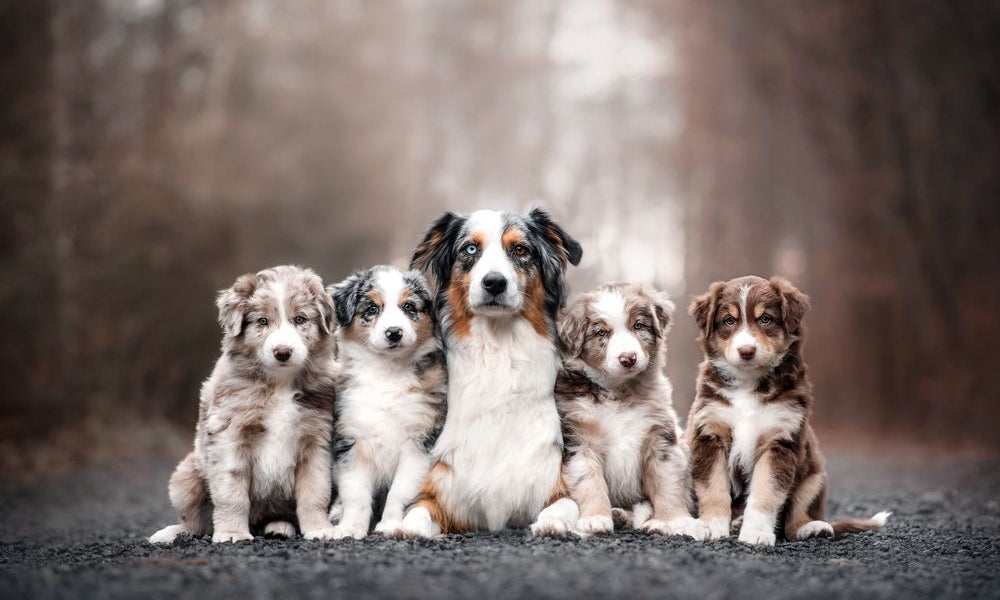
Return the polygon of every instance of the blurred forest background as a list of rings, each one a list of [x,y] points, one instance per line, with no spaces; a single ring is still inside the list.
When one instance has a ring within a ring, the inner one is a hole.
[[[998,448],[1000,380],[994,372],[1000,328],[1000,4],[992,1],[594,0],[437,1],[279,0],[0,0],[0,310],[7,320],[0,353],[4,368],[0,422],[0,466],[42,468],[61,461],[142,452],[172,452],[190,440],[199,385],[217,355],[219,335],[213,298],[240,273],[288,261],[312,266],[330,282],[372,262],[404,263],[424,227],[444,209],[548,207],[584,245],[584,262],[570,277],[575,292],[609,279],[646,280],[672,292],[679,308],[670,351],[676,406],[685,415],[693,394],[698,353],[695,327],[683,308],[712,281],[750,273],[787,275],[814,299],[805,351],[817,392],[815,422],[822,435],[848,431],[872,439]]]

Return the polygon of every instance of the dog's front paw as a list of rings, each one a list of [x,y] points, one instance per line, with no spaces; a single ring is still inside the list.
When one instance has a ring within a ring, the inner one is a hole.
[[[688,516],[689,517],[681,517],[666,521],[658,519],[651,519],[641,526],[641,530],[647,533],[669,536],[685,536],[690,537],[698,541],[704,541],[708,539],[712,532],[707,525],[701,521]]]
[[[172,544],[178,535],[186,532],[184,525],[170,525],[158,531],[148,538],[148,542],[155,544]]]
[[[614,518],[610,515],[590,515],[579,518],[576,524],[576,529],[583,534],[605,534],[613,532],[614,528]]]
[[[317,529],[303,531],[303,538],[307,540],[328,540],[335,539],[335,527],[325,527]]]
[[[383,520],[378,523],[373,531],[385,537],[398,538],[404,536],[404,530],[402,521],[394,519]]]
[[[804,540],[815,537],[833,537],[834,533],[833,529],[830,523],[819,520],[815,520],[807,523],[799,528],[796,533],[797,540]]]
[[[414,538],[431,538],[437,536],[440,532],[440,528],[432,519],[429,512],[426,508],[419,506],[410,510],[405,516],[402,522],[402,533],[405,537]]]
[[[702,518],[697,519],[708,528],[709,533],[705,540],[710,541],[725,539],[731,535],[730,526],[730,520],[725,518]]]
[[[296,531],[294,525],[286,521],[274,521],[267,524],[264,531],[265,536],[268,537],[290,539],[294,537]]]
[[[742,543],[759,546],[774,546],[776,541],[776,535],[773,530],[762,527],[749,525],[745,522],[740,531],[738,540]]]
[[[540,518],[530,526],[531,534],[535,537],[567,537],[571,531],[571,525],[562,519],[552,518]]]
[[[230,542],[234,543],[244,541],[251,541],[253,538],[249,531],[217,531],[213,533],[212,540],[213,543],[225,543]]]
[[[367,528],[350,524],[341,523],[332,529],[332,539],[342,539],[351,538],[360,540],[367,536]]]

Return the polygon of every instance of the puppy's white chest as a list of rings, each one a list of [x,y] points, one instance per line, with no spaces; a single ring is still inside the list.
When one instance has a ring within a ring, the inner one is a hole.
[[[643,410],[619,405],[615,403],[607,403],[596,408],[594,416],[601,425],[604,452],[604,473],[612,503],[617,506],[629,506],[641,498],[641,446],[649,426],[649,418]]]
[[[738,389],[723,392],[723,396],[729,400],[731,406],[718,408],[718,417],[731,427],[732,441],[728,461],[730,473],[735,476],[739,471],[749,479],[752,474],[759,444],[763,435],[767,433],[781,437],[790,437],[801,423],[802,415],[782,403],[771,404],[762,402],[760,396],[751,389]],[[740,478],[734,477],[734,483]]]
[[[276,489],[289,494],[294,486],[294,475],[299,443],[300,408],[294,400],[292,391],[277,391],[273,399],[273,403],[264,416],[262,424],[263,430],[259,443],[255,450],[254,473],[253,484],[256,495],[263,496]]]

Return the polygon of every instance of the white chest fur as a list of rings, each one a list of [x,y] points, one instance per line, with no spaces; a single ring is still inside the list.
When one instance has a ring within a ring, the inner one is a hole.
[[[447,420],[434,450],[436,457],[452,466],[454,474],[442,495],[458,517],[475,527],[496,530],[508,525],[525,525],[535,518],[555,489],[561,467],[561,431],[553,393],[559,362],[553,342],[537,334],[529,323],[519,318],[499,325],[484,319],[473,320],[471,335],[463,340],[452,340],[448,352],[449,391]]]
[[[729,401],[729,405],[713,404],[710,409],[714,417],[731,427],[732,442],[728,459],[729,472],[733,475],[733,484],[738,486],[740,478],[734,476],[740,472],[747,478],[751,478],[758,448],[763,434],[775,434],[776,439],[788,439],[801,427],[803,414],[784,403],[764,403],[752,387],[726,388],[720,390],[721,395]],[[734,492],[739,494],[740,490],[734,488]]]
[[[641,482],[641,448],[650,424],[650,417],[645,407],[628,406],[617,402],[606,402],[592,406],[587,417],[598,423],[600,428],[602,456],[604,460],[604,474],[610,498],[613,506],[630,506],[642,499]]]
[[[253,495],[257,497],[266,497],[275,490],[290,496],[294,487],[294,477],[300,436],[301,407],[294,401],[294,390],[290,388],[280,388],[275,391],[270,404],[263,416],[262,423],[264,430],[258,444],[253,448],[254,460]]]

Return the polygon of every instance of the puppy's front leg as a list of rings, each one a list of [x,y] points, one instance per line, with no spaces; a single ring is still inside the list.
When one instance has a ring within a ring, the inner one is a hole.
[[[730,523],[732,515],[732,501],[727,466],[726,448],[719,436],[705,434],[698,436],[692,441],[692,473],[694,489],[698,504],[699,520],[709,528],[709,540],[716,540],[730,536]]]
[[[381,520],[375,527],[375,531],[384,535],[396,537],[403,534],[402,522],[405,509],[416,497],[419,492],[430,467],[431,460],[419,443],[409,443],[402,449],[395,475],[387,496]]]
[[[334,535],[334,529],[327,516],[332,486],[330,455],[325,445],[314,444],[304,450],[300,461],[296,468],[295,491],[297,516],[303,537],[307,539],[331,539]]]
[[[249,530],[250,500],[249,495],[250,477],[248,465],[243,464],[231,465],[214,470],[209,476],[210,491],[214,507],[213,514],[213,543],[246,541],[254,539]]]
[[[337,483],[339,496],[343,509],[343,513],[339,523],[334,529],[332,537],[336,539],[350,538],[361,539],[367,536],[372,513],[374,467],[366,450],[362,444],[356,442],[348,452],[337,460]]]
[[[794,456],[791,449],[776,444],[766,450],[755,463],[750,484],[750,490],[738,540],[746,544],[773,546],[776,540],[775,530],[778,513],[787,498],[789,485],[794,475]]]
[[[612,533],[614,526],[611,504],[600,458],[588,447],[571,455],[564,468],[564,472],[570,495],[578,504],[580,516],[575,527],[582,533],[595,534]]]
[[[673,443],[662,447],[647,458],[643,471],[642,491],[651,501],[653,509],[653,516],[640,527],[648,533],[689,536],[701,542],[709,538],[712,532],[706,524],[692,517],[689,509],[688,462],[686,454]]]

